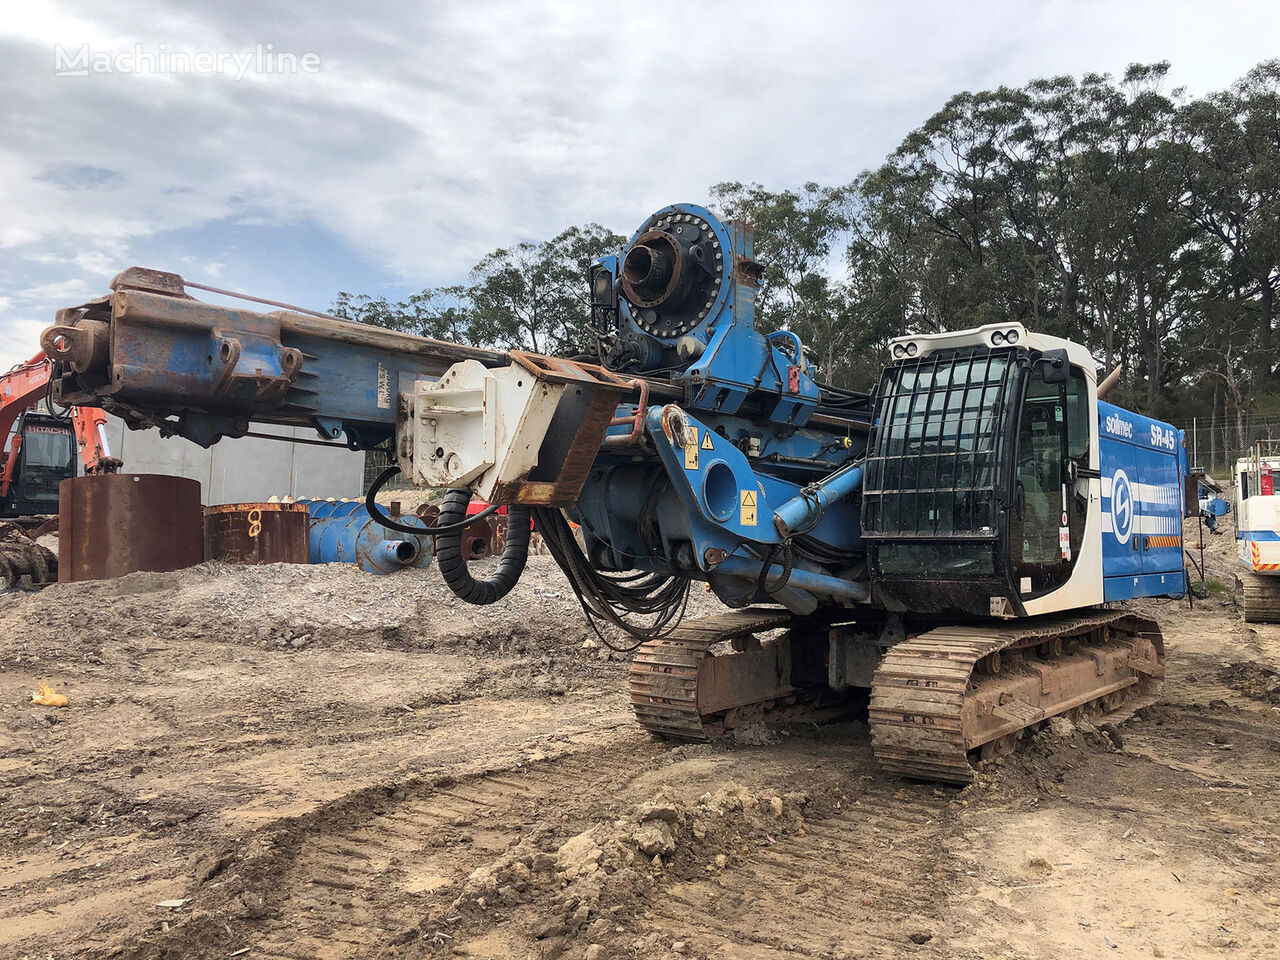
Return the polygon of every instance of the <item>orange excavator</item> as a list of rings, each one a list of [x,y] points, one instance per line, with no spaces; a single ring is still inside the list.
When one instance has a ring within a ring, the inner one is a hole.
[[[57,513],[59,483],[76,475],[76,448],[87,474],[115,473],[123,463],[110,455],[105,429],[107,416],[99,407],[69,407],[63,414],[54,413],[52,403],[45,403],[46,413],[35,409],[41,399],[46,399],[54,364],[42,351],[0,376],[0,517],[21,518]]]

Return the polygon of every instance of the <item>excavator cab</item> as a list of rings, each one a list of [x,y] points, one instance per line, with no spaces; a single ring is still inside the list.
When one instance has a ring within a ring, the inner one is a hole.
[[[20,516],[57,513],[60,481],[76,475],[77,445],[70,420],[27,411],[17,419],[8,447],[13,453],[9,467],[11,479],[7,496],[0,500],[0,511],[6,516]]]
[[[985,328],[959,337],[917,338],[895,345],[895,361],[885,369],[877,393],[878,414],[863,489],[863,528],[877,594],[889,609],[976,615],[1024,615],[1024,602],[1057,590],[1070,579],[1083,540],[1089,498],[1077,495],[1077,481],[1090,472],[1089,384],[1082,370],[1069,364],[1064,350],[1029,348],[1020,327]]]

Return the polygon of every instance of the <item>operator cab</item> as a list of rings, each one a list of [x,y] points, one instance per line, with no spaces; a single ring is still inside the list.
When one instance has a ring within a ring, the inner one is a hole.
[[[889,609],[977,615],[1028,615],[1028,604],[1061,589],[1071,578],[1081,555],[1089,512],[1088,478],[1099,477],[1091,406],[1095,385],[1085,348],[1051,337],[1029,336],[1019,324],[999,324],[961,333],[905,338],[892,345],[894,360],[884,372],[877,391],[877,421],[863,487],[863,528],[876,590]]]
[[[62,480],[76,476],[77,448],[74,433],[69,421],[64,418],[26,411],[16,422],[9,446],[12,450],[15,441],[19,443],[12,484],[8,496],[0,502],[0,512],[8,516],[20,516],[58,513],[59,486]]]

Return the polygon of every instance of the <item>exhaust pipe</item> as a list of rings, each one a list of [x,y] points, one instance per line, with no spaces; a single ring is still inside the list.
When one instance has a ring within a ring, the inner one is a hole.
[[[1108,394],[1118,381],[1123,370],[1123,364],[1121,363],[1097,385],[1096,395],[1097,399],[1101,400],[1105,399]]]

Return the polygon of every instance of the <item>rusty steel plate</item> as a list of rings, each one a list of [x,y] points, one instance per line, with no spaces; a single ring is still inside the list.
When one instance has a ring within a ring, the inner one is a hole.
[[[310,516],[307,506],[302,504],[261,502],[216,505],[206,508],[204,520],[205,558],[240,564],[293,563],[309,563]]]
[[[199,481],[171,476],[143,474],[110,474],[66,479],[59,486],[59,580],[63,582],[112,578],[138,571],[171,571],[199,564],[204,556]]]

